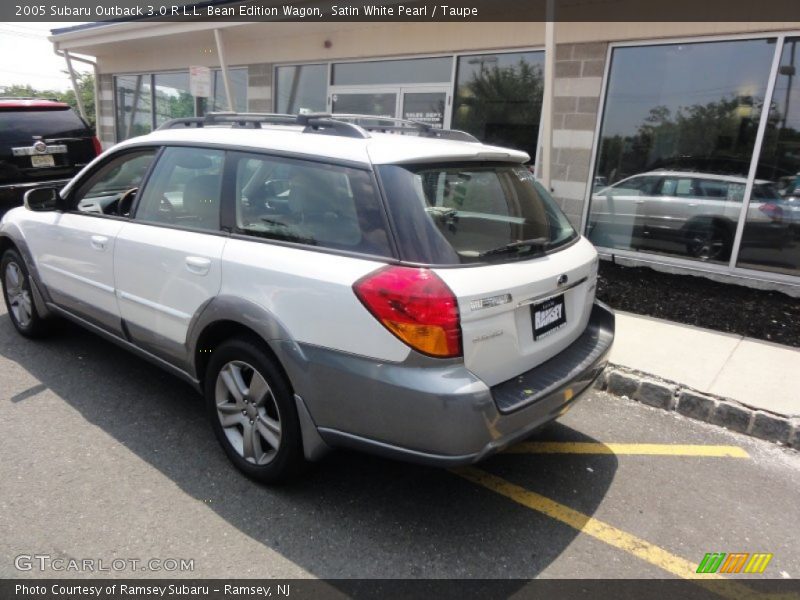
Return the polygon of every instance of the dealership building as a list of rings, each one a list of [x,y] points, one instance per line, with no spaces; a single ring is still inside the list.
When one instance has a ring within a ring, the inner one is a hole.
[[[56,50],[72,61],[86,59],[95,64],[98,91],[97,112],[98,134],[104,146],[151,131],[170,119],[222,110],[290,113],[313,112],[358,113],[414,119],[439,127],[466,130],[485,142],[526,150],[540,175],[543,171],[557,201],[572,222],[597,245],[602,255],[625,264],[632,263],[800,294],[800,22],[557,22],[549,38],[542,22],[331,22],[318,19],[298,22],[231,22],[227,21],[99,23],[55,30],[51,38]],[[210,67],[207,99],[191,96],[190,67]]]

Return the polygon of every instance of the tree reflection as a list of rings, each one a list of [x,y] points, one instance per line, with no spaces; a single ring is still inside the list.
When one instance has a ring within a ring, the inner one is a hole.
[[[541,65],[522,59],[514,64],[503,66],[492,64],[494,56],[469,58],[480,66],[472,71],[472,76],[458,86],[453,121],[454,127],[471,133],[486,143],[507,146],[523,150],[529,153],[531,157],[535,156],[543,93],[543,71]]]

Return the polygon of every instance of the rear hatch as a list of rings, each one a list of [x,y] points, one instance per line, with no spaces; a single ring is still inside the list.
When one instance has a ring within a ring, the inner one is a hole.
[[[539,365],[563,350],[578,338],[587,326],[595,293],[597,270],[596,252],[588,241],[582,239],[553,254],[527,261],[462,269],[438,269],[434,270],[454,293],[458,301],[461,320],[463,349],[465,365],[489,386],[506,381]]]
[[[0,185],[4,185],[70,178],[98,154],[92,132],[86,123],[66,104],[46,101],[0,101]]]
[[[509,380],[555,356],[578,338],[586,327],[594,298],[598,258],[592,245],[578,235],[548,193],[522,164],[473,161],[448,164],[382,165],[378,169],[386,195],[402,260],[432,267],[458,299],[465,366],[490,386]]]

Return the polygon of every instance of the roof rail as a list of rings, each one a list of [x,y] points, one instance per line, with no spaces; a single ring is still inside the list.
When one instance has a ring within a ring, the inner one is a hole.
[[[213,112],[201,117],[183,117],[170,120],[161,125],[158,129],[173,129],[183,127],[194,127],[199,128],[216,125],[229,124],[233,127],[261,129],[262,124],[283,125],[295,125],[304,127],[303,132],[364,139],[369,137],[369,131],[378,132],[390,132],[402,134],[413,132],[416,136],[471,142],[480,142],[477,138],[463,131],[435,128],[429,124],[407,119],[369,115],[349,114],[311,113],[294,115],[278,113]]]
[[[335,113],[330,116],[338,120],[353,122],[368,131],[383,132],[397,132],[403,134],[413,130],[420,137],[426,137],[471,142],[480,142],[477,138],[466,132],[458,130],[436,128],[429,124],[414,120],[391,117],[353,114]]]
[[[358,138],[366,138],[370,135],[363,129],[351,123],[331,119],[331,115],[324,113],[315,113],[295,115],[278,113],[248,113],[226,112],[213,112],[201,117],[185,117],[173,119],[162,124],[158,129],[173,129],[183,127],[192,127],[199,128],[216,125],[229,124],[235,128],[245,128],[260,129],[262,124],[281,125],[295,125],[304,127],[303,132]]]
[[[275,113],[247,113],[225,112],[211,112],[202,117],[183,117],[170,120],[161,125],[157,129],[173,129],[181,127],[194,127],[198,128],[229,123],[232,127],[253,128],[261,128],[261,124],[281,124],[292,125],[297,124],[295,115]]]

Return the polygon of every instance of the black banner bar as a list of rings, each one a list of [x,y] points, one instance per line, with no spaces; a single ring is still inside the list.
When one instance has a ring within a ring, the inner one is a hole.
[[[4,600],[151,600],[159,598],[181,598],[195,600],[261,600],[265,599],[318,600],[349,598],[357,599],[408,600],[434,599],[439,600],[487,600],[513,597],[518,599],[599,600],[661,600],[665,599],[700,600],[736,597],[757,599],[769,595],[779,594],[787,600],[800,599],[800,580],[754,580],[744,576],[736,580],[732,578],[725,580],[595,580],[584,579],[488,580],[482,579],[468,580],[298,580],[260,580],[178,579],[174,580],[74,579],[34,579],[0,580],[0,597]]]
[[[125,21],[129,20],[246,22],[252,21],[321,22],[332,21],[403,22],[541,22],[547,19],[546,0],[386,0],[365,1],[331,0],[299,0],[295,2],[270,0],[207,0],[203,2],[187,2],[183,0],[4,0],[0,5],[0,20],[10,22],[51,21],[70,22]],[[670,21],[783,22],[790,28],[800,26],[800,3],[796,0],[770,0],[763,2],[748,0],[597,0],[554,0],[553,20],[567,22],[657,22]]]

